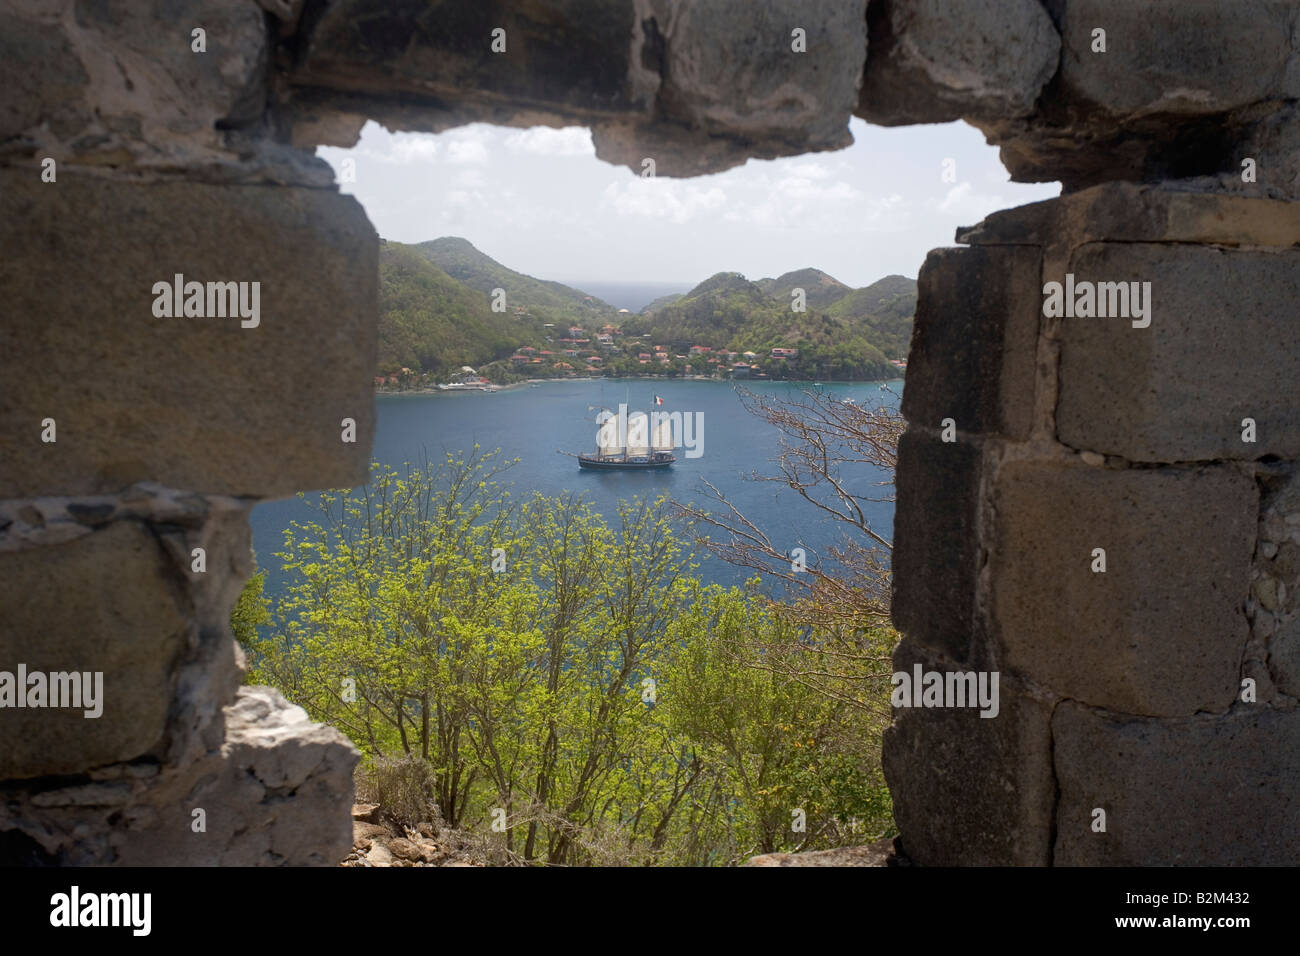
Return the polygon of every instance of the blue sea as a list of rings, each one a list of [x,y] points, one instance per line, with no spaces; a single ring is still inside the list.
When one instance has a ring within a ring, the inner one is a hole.
[[[600,299],[617,308],[625,308],[634,313],[639,311],[655,299],[672,294],[684,294],[698,283],[690,282],[669,283],[661,282],[615,282],[596,280],[589,281],[575,280],[564,283]]]
[[[615,517],[619,498],[665,494],[685,503],[707,503],[700,481],[705,478],[723,492],[784,551],[803,546],[810,560],[841,539],[846,527],[826,517],[782,483],[747,480],[753,475],[775,475],[779,432],[744,408],[731,382],[638,380],[553,381],[501,391],[377,396],[377,429],[372,456],[399,469],[403,463],[440,462],[446,452],[500,449],[503,457],[522,459],[503,478],[518,495],[582,493],[604,516]],[[665,402],[652,410],[702,414],[701,456],[687,459],[679,448],[677,463],[666,471],[596,472],[580,469],[571,454],[594,449],[597,428],[591,406],[614,407],[627,400],[630,409],[649,409],[656,394]],[[275,552],[283,549],[283,532],[292,520],[313,521],[318,514],[301,498],[259,504],[252,512],[253,541],[259,567],[268,569],[267,592],[276,595],[285,584]],[[881,391],[880,383],[843,383],[818,386],[838,399],[850,398],[866,407],[896,407],[903,388],[900,379]],[[700,576],[722,584],[740,583],[755,573],[709,557],[703,559]],[[891,476],[864,465],[857,472],[844,476],[852,493],[880,497],[890,489],[873,487]],[[872,528],[892,538],[893,503],[884,502],[868,506]],[[793,396],[812,385],[755,381],[744,384],[755,392]]]

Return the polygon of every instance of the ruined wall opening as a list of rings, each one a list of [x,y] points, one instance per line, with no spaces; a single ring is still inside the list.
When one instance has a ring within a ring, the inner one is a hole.
[[[250,569],[248,515],[254,502],[365,480],[374,415],[379,250],[371,223],[309,147],[353,144],[367,117],[399,130],[441,131],[473,123],[589,127],[598,157],[636,170],[651,155],[661,177],[710,174],[755,158],[836,154],[854,116],[885,126],[965,120],[985,134],[1017,181],[1061,181],[1058,200],[990,215],[922,269],[899,465],[894,621],[906,638],[894,662],[900,672],[1002,675],[997,717],[918,700],[896,715],[884,756],[905,850],[917,863],[1277,863],[1294,859],[1296,748],[1295,381],[1300,367],[1289,325],[1300,227],[1296,5],[1272,0],[1134,6],[1114,0],[973,5],[954,10],[917,0],[806,4],[794,24],[781,5],[637,0],[380,6],[366,0],[267,3],[195,3],[186,36],[132,3],[5,8],[0,211],[7,228],[0,275],[8,315],[0,337],[0,579],[17,609],[0,623],[1,693],[16,694],[16,675],[57,675],[61,703],[2,709],[0,831],[64,863],[336,863],[350,845],[351,747],[271,691],[244,687],[227,618]],[[1187,559],[1152,580],[1149,555],[1171,549]]]

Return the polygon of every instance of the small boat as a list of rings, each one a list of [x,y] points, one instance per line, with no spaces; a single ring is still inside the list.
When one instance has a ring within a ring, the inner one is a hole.
[[[654,423],[645,412],[627,412],[626,405],[620,405],[617,413],[604,408],[598,416],[597,448],[594,454],[582,453],[576,455],[580,468],[595,470],[652,470],[669,468],[677,459],[673,452],[676,446],[671,420],[666,413],[654,413]]]
[[[499,390],[499,386],[493,384],[485,377],[480,376],[473,367],[463,366],[450,383],[437,384],[436,388],[440,391],[468,391],[472,390],[494,392]]]

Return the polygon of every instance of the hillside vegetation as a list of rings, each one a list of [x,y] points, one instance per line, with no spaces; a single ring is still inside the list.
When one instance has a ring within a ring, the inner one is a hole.
[[[736,272],[717,273],[685,294],[659,298],[639,314],[622,313],[602,300],[561,283],[537,279],[504,266],[461,238],[446,237],[418,244],[382,243],[380,253],[380,314],[377,374],[389,384],[408,385],[443,380],[467,364],[497,383],[525,378],[600,374],[680,376],[689,374],[730,375],[738,362],[747,376],[789,379],[877,379],[898,374],[890,362],[907,356],[916,297],[916,281],[893,275],[857,290],[812,267],[753,282]],[[619,329],[611,341],[599,342],[597,332],[607,326]],[[793,311],[795,289],[803,289],[806,311]],[[778,359],[770,355],[773,348],[797,349],[799,354]],[[503,289],[505,311],[493,311],[493,295]],[[641,356],[658,351],[668,361],[647,361]],[[571,326],[586,330],[569,335]]]

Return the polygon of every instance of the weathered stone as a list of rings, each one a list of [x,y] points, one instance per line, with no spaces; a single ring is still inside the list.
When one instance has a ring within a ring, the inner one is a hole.
[[[176,700],[169,718],[173,741],[164,758],[174,764],[187,763],[220,744],[225,731],[220,719],[223,707],[233,700],[244,674],[241,653],[230,632],[229,619],[243,587],[253,571],[248,507],[231,505],[227,500],[215,499],[209,505],[204,523],[183,533],[167,528],[159,535],[177,563],[187,586],[195,620],[200,623],[187,660],[176,676]],[[194,571],[194,549],[203,548],[207,570]]]
[[[968,115],[1006,119],[1029,115],[1043,87],[1057,70],[1061,40],[1048,14],[1036,0],[884,0],[869,7],[869,50],[858,115],[870,122],[888,126],[952,121]]]
[[[908,387],[903,396],[902,411],[908,420],[937,430],[944,418],[952,418],[961,432],[1021,439],[1029,436],[1034,406],[1035,354],[1041,305],[1040,252],[1032,247],[981,247],[933,250],[929,255],[918,276],[918,303],[908,365]]]
[[[643,158],[654,158],[658,175],[694,175],[735,166],[752,157],[765,158],[841,148],[852,143],[847,124],[857,103],[866,48],[865,0],[805,0],[794,9],[782,0],[713,0],[707,4],[683,0],[637,0],[639,29],[632,59],[641,69],[659,74],[652,117],[594,125],[593,138],[598,157],[641,171]],[[793,52],[795,28],[806,31],[806,53]]]
[[[999,683],[999,715],[982,718],[977,708],[897,708],[893,724],[883,734],[882,765],[893,800],[893,812],[908,857],[921,866],[1045,865],[1049,864],[1054,792],[1048,706],[1024,694],[1003,673]],[[927,669],[948,670],[950,666],[927,659],[905,641],[894,654],[894,666],[907,671],[919,660]]]
[[[1258,705],[1237,705],[1229,715],[1155,720],[1107,716],[1069,701],[1058,706],[1052,721],[1055,767],[1060,789],[1054,862],[1059,865],[1181,866],[1293,865],[1300,856],[1300,711],[1284,713]],[[1105,810],[1106,832],[1093,832],[1095,808]]]
[[[1300,337],[1294,335],[1294,301],[1300,299],[1300,251],[1259,252],[1164,244],[1118,243],[1090,245],[1076,252],[1068,268],[1078,282],[1150,282],[1150,327],[1136,329],[1129,318],[1062,318],[1061,327],[1060,387],[1057,420],[1059,438],[1064,444],[1141,461],[1179,461],[1300,455]],[[1244,419],[1254,420],[1256,442],[1243,441]]]
[[[963,661],[967,658],[971,636],[976,587],[978,545],[976,522],[981,470],[980,451],[965,442],[946,443],[925,433],[910,428],[900,440],[896,481],[897,493],[892,560],[892,616],[896,627],[915,642]]]
[[[261,6],[288,27],[292,27],[297,24],[306,0],[256,0]]]
[[[1278,689],[1291,696],[1300,698],[1300,618],[1296,618],[1279,627],[1269,640],[1268,651],[1268,666],[1270,674]]]
[[[88,92],[90,77],[78,59],[64,29],[60,24],[28,19],[0,10],[0,88],[6,91],[0,102],[0,140],[29,134],[45,122],[55,135],[68,136],[77,133],[88,120],[89,109],[82,99]]]
[[[647,111],[655,88],[644,84],[633,63],[634,0],[437,0],[431,3],[397,3],[378,6],[369,0],[343,0],[325,7],[302,39],[303,54],[289,77],[293,85],[367,96],[382,114],[386,103],[416,97],[425,101],[418,113],[436,129],[474,121],[510,122],[513,117],[554,125],[622,113]],[[504,30],[505,51],[493,52],[494,30]]]
[[[1112,182],[1056,198],[993,213],[975,226],[957,230],[956,242],[983,245],[1035,245],[1069,252],[1087,244],[1107,241],[1291,247],[1300,237],[1300,203],[1190,190],[1183,184],[1144,184]]]
[[[1238,178],[1234,188],[1240,188],[1241,158],[1251,156],[1272,173],[1258,182],[1260,195],[1300,194],[1280,181],[1294,178],[1297,160],[1295,136],[1273,137],[1273,117],[1291,112],[1300,78],[1296,5],[1288,0],[1245,0],[1227,6],[1217,0],[1139,6],[1123,0],[1047,0],[1062,39],[1060,69],[1029,118],[971,118],[992,142],[1002,147],[1001,159],[1016,181],[1062,181],[1069,191],[1110,179]],[[1106,52],[1093,52],[1094,29],[1105,29]]]
[[[388,845],[390,851],[395,857],[412,862],[419,862],[423,860],[423,854],[421,848],[405,838],[397,837],[389,840]]]
[[[170,563],[144,525],[134,522],[117,522],[72,543],[0,556],[0,670],[15,674],[20,663],[29,672],[102,672],[102,715],[85,718],[86,707],[34,709],[0,708],[0,780],[80,772],[95,766],[129,760],[147,752],[163,738],[172,697],[173,668],[183,647],[188,607],[181,597]]]
[[[287,703],[278,691],[263,687],[244,687],[225,715],[225,744],[202,760],[158,783],[140,798],[161,809],[157,819],[136,827],[121,825],[111,833],[112,861],[122,865],[334,865],[345,857],[352,845],[353,827],[349,812],[353,796],[352,773],[360,754],[333,728],[311,722],[302,708]],[[195,832],[193,810],[205,810],[206,832]]]
[[[10,224],[0,249],[0,288],[5,288],[8,320],[0,329],[0,380],[29,384],[0,392],[0,497],[116,491],[142,479],[207,492],[274,497],[309,488],[350,486],[364,481],[373,427],[374,314],[377,308],[377,239],[356,200],[323,191],[165,183],[137,185],[63,173],[56,184],[44,184],[25,170],[0,171],[0,217]],[[237,318],[156,318],[154,283],[172,283],[175,274],[200,282],[260,282],[260,324],[246,329]],[[42,420],[57,422],[57,443],[41,442]],[[356,443],[341,442],[343,418],[356,420]],[[43,356],[40,376],[30,375],[34,355]]]
[[[0,21],[0,83],[7,93],[0,111],[0,140],[9,139],[29,153],[77,162],[168,164],[183,159],[209,158],[226,151],[223,129],[258,122],[265,107],[269,42],[263,13],[254,4],[221,0],[175,0],[163,6],[120,0],[99,0],[5,13]],[[204,28],[206,52],[193,51],[192,31]]]
[[[1116,470],[1052,463],[1010,462],[997,473],[994,500],[997,523],[990,549],[988,574],[993,636],[1003,666],[1062,696],[1120,712],[1169,716],[1227,709],[1234,698],[1248,629],[1243,610],[1248,590],[1258,492],[1250,477],[1231,468]],[[1092,571],[1098,547],[1104,550],[1105,572]],[[1160,555],[1177,555],[1177,561],[1159,561]]]
[[[1295,50],[1293,32],[1297,9],[1292,0],[1238,0],[1227,6],[1219,0],[1182,0],[1175,4],[1134,4],[1125,0],[1070,0],[1060,6],[1061,32],[1060,95],[1093,104],[1113,116],[1161,113],[1182,116],[1215,115],[1278,96],[1296,98],[1300,93],[1300,71],[1290,61]],[[1095,29],[1105,29],[1105,53],[1093,52]]]

